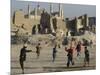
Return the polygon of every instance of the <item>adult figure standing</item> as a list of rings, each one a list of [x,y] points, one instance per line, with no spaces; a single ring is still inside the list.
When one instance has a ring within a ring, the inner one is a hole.
[[[32,50],[27,50],[26,47],[27,49],[27,45],[24,45],[22,49],[21,47],[20,54],[20,60],[19,58],[21,68],[22,70],[23,75],[24,73],[24,61],[26,61],[26,52],[32,52]]]

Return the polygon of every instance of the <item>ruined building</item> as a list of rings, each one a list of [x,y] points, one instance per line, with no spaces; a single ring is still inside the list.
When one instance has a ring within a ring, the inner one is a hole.
[[[35,10],[31,10],[30,7],[30,5],[28,5],[28,13],[26,14],[22,11],[24,10],[17,10],[14,12],[13,21],[12,19],[13,23],[13,27],[14,25],[18,30],[19,35],[20,33],[23,34],[23,33],[26,34],[24,33],[31,34],[38,34],[53,33],[57,33],[66,34],[67,30],[65,20],[64,22],[64,18],[62,6],[60,3],[58,7],[60,8],[59,9],[57,12],[53,11],[53,6],[54,5],[50,4],[50,12],[48,13],[44,8],[40,8],[40,7],[39,3],[36,8],[33,9]]]
[[[77,17],[73,18],[75,19],[69,20],[67,18],[68,24],[68,31],[69,31],[73,34],[71,35],[76,35],[80,33],[81,31],[86,30],[87,30],[87,29],[89,26],[89,20],[87,14],[84,14],[84,15]]]
[[[31,34],[29,35],[38,34],[50,34],[54,33],[58,36],[62,36],[67,34],[68,35],[76,35],[85,30],[91,29],[91,31],[95,32],[96,22],[96,17],[88,17],[88,15],[87,14],[81,15],[83,16],[76,17],[73,19],[69,20],[69,18],[64,18],[64,14],[63,9],[61,4],[58,4],[58,11],[54,11],[54,8],[52,3],[49,4],[49,6],[50,12],[48,12],[43,8],[40,7],[39,2],[37,6],[37,7],[32,10],[30,9],[30,5],[28,5],[27,11],[28,11],[26,15],[23,11],[24,10],[17,10],[14,12],[12,25],[12,32],[14,32],[18,34],[24,35],[25,34]]]

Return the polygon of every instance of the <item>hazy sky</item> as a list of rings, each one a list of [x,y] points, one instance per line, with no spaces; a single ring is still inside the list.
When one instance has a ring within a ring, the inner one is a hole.
[[[82,15],[86,13],[87,14],[89,15],[87,16],[96,16],[96,6],[94,5],[82,5],[72,4],[68,4],[64,3],[66,4],[62,4],[62,6],[64,13],[64,17],[74,18],[76,15],[76,17]],[[26,14],[28,11],[27,12],[28,7],[28,3],[30,5],[30,9],[32,10],[36,7],[37,7],[38,2],[30,1],[23,1],[11,0],[11,12],[12,12],[11,16],[15,10],[23,9],[23,10]],[[47,3],[43,2],[39,2],[40,8],[45,8],[48,13],[50,10],[50,5],[49,7],[50,3],[45,2]],[[53,3],[53,9],[54,11],[58,11],[58,3]]]

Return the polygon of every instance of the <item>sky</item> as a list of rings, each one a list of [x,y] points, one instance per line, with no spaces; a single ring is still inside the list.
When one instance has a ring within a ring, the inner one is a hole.
[[[96,15],[96,6],[94,5],[84,5],[74,4],[70,4],[64,3],[66,4],[62,4],[62,8],[64,12],[64,17],[67,18],[72,18],[80,16],[84,14],[86,14],[91,17],[95,17]],[[49,7],[50,3],[45,2],[41,2],[27,1],[23,1],[11,0],[11,16],[12,16],[14,11],[21,9],[23,10],[26,15],[28,11],[28,3],[30,5],[30,9],[31,11],[35,9],[33,8],[36,8],[39,2],[40,8],[45,8],[47,12],[50,12],[50,5]],[[57,3],[52,3],[53,5],[53,11],[56,11],[54,12],[58,11],[58,8],[59,4]]]

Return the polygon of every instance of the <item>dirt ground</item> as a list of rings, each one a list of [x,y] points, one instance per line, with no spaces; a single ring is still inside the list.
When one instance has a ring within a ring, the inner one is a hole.
[[[92,47],[88,47],[88,49],[90,53],[90,63],[89,67],[83,67],[84,61],[84,52],[82,49],[81,54],[78,58],[75,50],[74,53],[74,57],[75,65],[70,65],[70,66],[68,69],[66,65],[67,61],[67,51],[66,53],[64,49],[66,48],[63,46],[60,47],[62,48],[57,48],[57,56],[54,63],[53,61],[52,63],[52,50],[53,46],[49,46],[42,43],[41,46],[42,47],[39,59],[37,59],[35,45],[30,45],[29,44],[27,49],[31,50],[34,52],[27,53],[27,55],[25,63],[24,62],[25,68],[25,74],[37,73],[50,72],[55,72],[70,71],[84,70],[88,70],[95,69],[96,67],[96,47],[94,44]],[[19,62],[20,49],[23,47],[23,44],[12,44],[11,47],[11,73],[12,75],[17,74],[21,74],[22,72]]]

